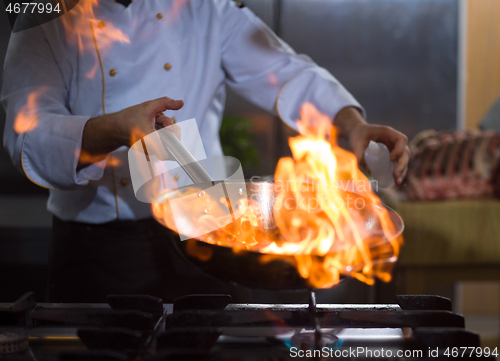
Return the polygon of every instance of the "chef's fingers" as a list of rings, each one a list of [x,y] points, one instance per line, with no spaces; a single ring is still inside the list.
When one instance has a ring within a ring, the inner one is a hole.
[[[182,100],[174,100],[168,97],[164,97],[153,100],[144,103],[151,115],[152,114],[158,114],[168,109],[173,110],[177,110],[181,108],[184,104]]]
[[[390,160],[396,162],[396,165],[393,174],[396,184],[401,184],[405,176],[406,176],[407,168],[410,156],[410,151],[407,145],[408,139],[405,135],[391,128],[387,135],[389,139],[386,144],[386,145],[390,146]],[[391,144],[387,144],[388,143],[393,143]]]
[[[160,113],[155,117],[154,124],[155,130],[159,130],[165,127],[164,126],[163,124],[164,122],[163,117],[168,118],[163,114],[165,113]],[[170,122],[169,124],[166,125],[170,125]]]
[[[364,160],[364,153],[370,140],[383,143],[390,149],[390,159],[396,163],[393,175],[397,184],[400,184],[403,180],[406,174],[410,153],[409,149],[407,146],[408,140],[406,136],[393,128],[387,126],[367,125],[364,127],[358,129],[358,133],[355,138],[351,142],[353,151],[357,158],[358,158],[359,164],[366,167],[366,164]]]
[[[158,124],[160,129],[161,128],[169,126],[174,124],[175,122],[172,118],[168,117],[163,113],[159,113],[155,118],[155,122],[157,126]]]
[[[176,123],[175,125],[175,120],[166,116],[162,113],[161,113],[156,116],[155,121],[157,130],[166,127],[171,131],[173,132],[176,137],[180,140],[181,140],[181,129]]]
[[[393,144],[392,148],[390,152],[390,160],[393,161],[397,161],[403,155],[407,148],[408,138],[403,134],[394,130],[394,133],[391,138],[392,138],[392,142]]]
[[[173,132],[176,137],[180,140],[181,140],[181,129],[177,124],[173,124],[168,126],[168,129]]]
[[[395,179],[396,184],[401,184],[405,177],[407,172],[408,163],[410,158],[410,151],[408,147],[409,146],[405,146],[402,154],[397,160],[396,166],[394,170],[393,175]]]

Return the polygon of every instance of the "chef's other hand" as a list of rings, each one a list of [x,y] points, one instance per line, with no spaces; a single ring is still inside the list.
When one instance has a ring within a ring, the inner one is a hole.
[[[82,141],[82,148],[79,154],[77,170],[82,168],[89,164],[94,163],[106,158],[107,155],[121,146],[130,146],[142,137],[155,131],[155,127],[161,127],[169,126],[175,123],[172,119],[162,114],[166,110],[179,110],[184,104],[182,100],[176,100],[166,97],[162,97],[157,99],[145,102],[122,110],[118,112],[104,115],[89,119],[86,124],[83,132]],[[177,126],[170,128],[179,139],[180,137],[180,128]]]
[[[396,163],[393,175],[396,184],[400,185],[406,175],[408,163],[410,155],[410,151],[407,145],[408,139],[404,134],[388,126],[374,125],[366,123],[361,114],[355,107],[348,107],[341,110],[337,115],[335,119],[335,123],[339,135],[347,139],[360,164],[366,166],[364,159],[364,153],[370,141],[380,142],[385,144],[388,148],[390,152],[390,160]]]

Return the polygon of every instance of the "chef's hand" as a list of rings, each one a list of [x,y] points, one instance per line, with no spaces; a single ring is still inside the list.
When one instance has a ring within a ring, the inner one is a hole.
[[[179,110],[183,105],[183,100],[173,100],[167,97],[163,97],[136,105],[117,112],[89,119],[83,131],[82,144],[82,148],[80,152],[77,170],[82,168],[91,163],[94,163],[106,158],[107,155],[121,146],[130,146],[142,137],[155,131],[155,126],[164,127],[174,124],[173,120],[162,113],[166,110]],[[173,127],[174,134],[179,138],[181,129]]]
[[[401,184],[406,174],[410,155],[410,151],[407,145],[408,139],[405,135],[394,129],[388,126],[374,125],[366,123],[358,109],[353,107],[346,107],[341,110],[335,118],[334,123],[337,129],[338,135],[348,140],[352,150],[356,156],[360,164],[365,165],[364,158],[364,153],[370,141],[380,142],[385,144],[388,148],[390,152],[390,160],[395,162],[396,164],[393,174],[396,184]]]
[[[117,113],[117,124],[116,135],[120,145],[125,145],[130,146],[139,139],[155,131],[157,127],[162,128],[174,124],[173,120],[162,113],[166,110],[177,110],[183,107],[183,100],[173,100],[167,97],[161,98],[145,102],[125,109]],[[181,130],[177,126],[171,128],[175,134]],[[179,138],[180,134],[176,134]]]

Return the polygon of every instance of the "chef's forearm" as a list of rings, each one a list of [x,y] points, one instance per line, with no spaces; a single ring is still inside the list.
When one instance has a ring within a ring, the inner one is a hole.
[[[104,159],[113,151],[123,145],[119,136],[120,129],[116,126],[117,118],[117,113],[114,113],[89,119],[83,131],[82,143],[77,170],[81,169],[90,163],[97,162]]]
[[[340,110],[335,117],[333,125],[334,124],[337,130],[337,136],[342,138],[347,139],[352,130],[358,125],[367,124],[365,120],[362,115],[361,111],[357,108],[353,106],[349,106]]]
[[[104,159],[113,151],[122,146],[130,146],[135,138],[142,137],[155,131],[155,123],[168,126],[173,124],[172,119],[164,115],[163,112],[168,109],[173,110],[181,109],[184,104],[182,100],[174,100],[167,97],[163,97],[126,108],[116,113],[113,113],[89,119],[83,131],[82,142],[82,150],[80,154],[77,171],[90,163],[94,163]]]

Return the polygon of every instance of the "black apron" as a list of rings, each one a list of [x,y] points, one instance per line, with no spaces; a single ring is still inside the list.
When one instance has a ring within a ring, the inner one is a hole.
[[[104,224],[90,224],[63,221],[54,217],[49,259],[49,280],[47,296],[48,302],[104,302],[107,294],[146,294],[162,298],[164,302],[171,302],[177,297],[188,294],[199,293],[223,293],[232,295],[232,302],[252,302],[251,293],[248,289],[210,277],[180,257],[171,244],[178,236],[152,219],[136,221],[115,221]]]

